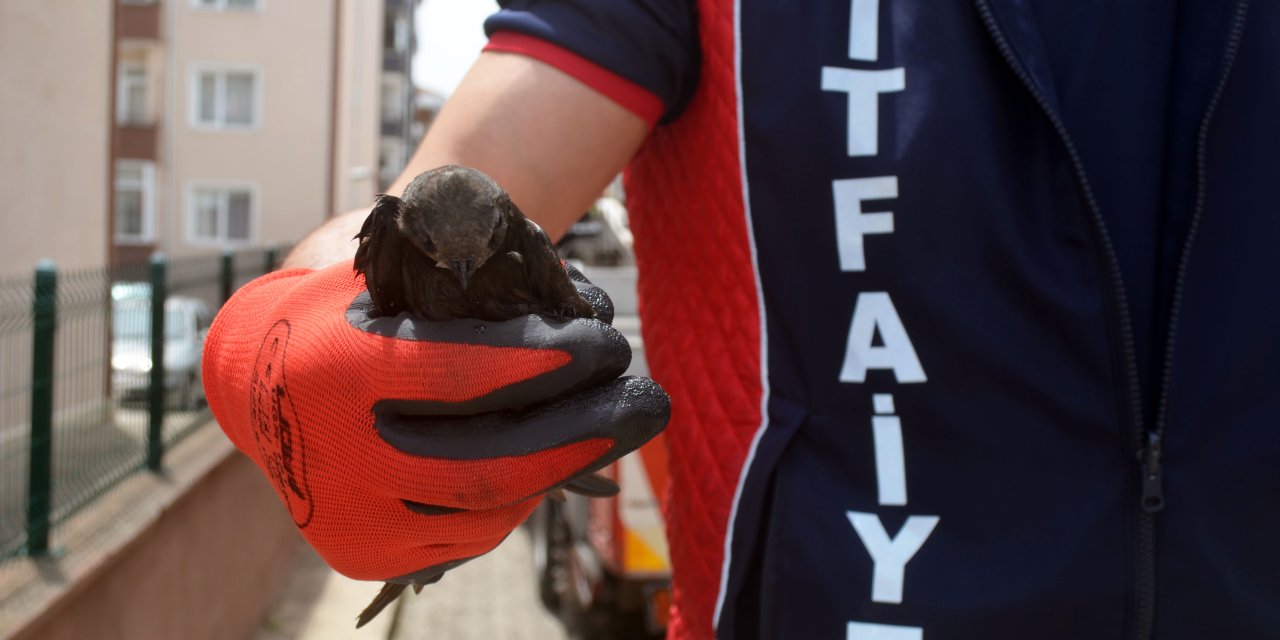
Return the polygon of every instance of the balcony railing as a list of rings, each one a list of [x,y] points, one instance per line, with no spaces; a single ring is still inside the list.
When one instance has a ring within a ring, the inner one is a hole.
[[[387,120],[385,119],[381,121],[380,133],[384,137],[403,137],[407,135],[406,123],[402,120]]]
[[[128,4],[118,1],[115,25],[115,35],[117,39],[160,40],[160,12],[159,3],[141,4]]]
[[[386,49],[383,54],[383,64],[382,68],[384,72],[402,73],[406,71],[407,67],[407,57],[405,53],[396,51],[392,49]]]
[[[157,127],[154,123],[145,124],[139,123],[122,123],[117,125],[116,151],[115,158],[125,159],[148,160],[153,161],[157,159],[158,136]]]

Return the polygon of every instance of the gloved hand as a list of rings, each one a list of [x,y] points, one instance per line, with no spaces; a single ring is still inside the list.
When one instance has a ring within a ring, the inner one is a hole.
[[[345,263],[318,271],[290,270],[262,276],[237,292],[217,316],[207,337],[202,374],[211,411],[234,444],[257,463],[273,484],[305,538],[334,569],[352,578],[419,584],[434,582],[444,571],[493,549],[534,510],[545,492],[574,481],[632,451],[661,431],[669,418],[669,400],[659,386],[647,378],[618,378],[631,361],[626,339],[608,325],[613,313],[607,296],[578,276],[583,294],[596,308],[601,318],[560,321],[529,315],[499,323],[468,320],[425,322],[401,316],[374,318],[363,280]]]

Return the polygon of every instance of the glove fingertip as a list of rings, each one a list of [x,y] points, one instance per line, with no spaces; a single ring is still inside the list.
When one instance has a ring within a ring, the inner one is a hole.
[[[589,281],[579,268],[578,263],[574,260],[564,260],[562,263],[571,280],[577,283],[589,283]]]
[[[606,498],[617,495],[620,491],[619,485],[611,479],[597,473],[589,473],[572,479],[564,485],[562,489],[586,496]]]
[[[564,265],[570,279],[577,289],[579,294],[592,306],[596,313],[596,318],[607,324],[611,324],[615,316],[615,307],[608,293],[598,286],[592,283],[583,273],[573,261],[565,261]]]
[[[577,352],[574,357],[583,360],[589,370],[597,374],[590,376],[593,381],[607,380],[621,375],[629,368],[633,355],[630,344],[626,336],[606,324],[593,338],[592,344],[580,345],[586,348],[571,350]]]
[[[611,299],[603,289],[589,282],[583,281],[574,282],[580,296],[594,309],[597,319],[607,324],[612,324],[615,314],[615,308]]]

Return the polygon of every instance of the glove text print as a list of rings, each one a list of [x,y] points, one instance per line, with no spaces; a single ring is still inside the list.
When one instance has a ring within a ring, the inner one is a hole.
[[[287,390],[285,375],[285,362],[291,329],[288,321],[282,319],[273,324],[263,340],[257,355],[250,387],[250,416],[256,441],[264,468],[279,494],[283,498],[296,526],[303,529],[310,523],[313,513],[313,501],[307,481],[306,451],[296,409]]]

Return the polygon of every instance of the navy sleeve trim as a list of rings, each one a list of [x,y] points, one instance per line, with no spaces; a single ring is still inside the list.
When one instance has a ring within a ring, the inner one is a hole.
[[[651,126],[657,123],[666,109],[661,99],[650,91],[574,53],[547,41],[515,32],[499,31],[493,35],[484,50],[521,54],[548,64],[584,83],[642,119]]]
[[[674,120],[691,97],[696,84],[700,60],[695,6],[690,0],[498,0],[502,10],[485,21],[485,30],[492,40],[488,50],[520,53],[551,64],[608,96],[649,122]],[[657,119],[652,114],[654,110],[645,94],[653,96],[660,106]]]

